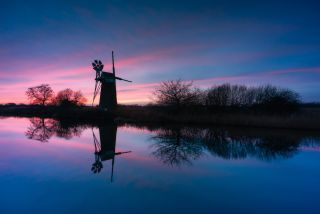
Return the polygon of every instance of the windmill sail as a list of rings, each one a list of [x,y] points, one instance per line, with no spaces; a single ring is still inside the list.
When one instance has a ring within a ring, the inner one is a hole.
[[[115,79],[124,81],[129,82],[133,82],[129,80],[128,80],[118,77],[115,76]]]

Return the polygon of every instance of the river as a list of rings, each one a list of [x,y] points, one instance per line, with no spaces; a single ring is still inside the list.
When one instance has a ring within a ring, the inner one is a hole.
[[[151,127],[108,124],[98,125],[82,125],[50,119],[32,118],[0,118],[0,213],[118,213],[282,213],[320,213],[320,133],[302,131],[228,128],[222,127]]]

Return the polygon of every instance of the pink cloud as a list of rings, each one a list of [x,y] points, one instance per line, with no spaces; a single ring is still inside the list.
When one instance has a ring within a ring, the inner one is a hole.
[[[300,149],[304,151],[307,151],[320,152],[320,146],[302,146]]]
[[[320,67],[313,67],[309,68],[294,68],[288,69],[276,70],[265,72],[263,73],[266,75],[278,75],[292,73],[299,73],[303,74],[304,73],[320,73]]]

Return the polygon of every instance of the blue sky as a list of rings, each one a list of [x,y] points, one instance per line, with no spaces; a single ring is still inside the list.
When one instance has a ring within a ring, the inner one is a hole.
[[[94,85],[94,74],[91,67],[91,60],[99,58],[106,64],[106,68],[110,70],[111,51],[115,50],[117,74],[122,77],[133,80],[132,84],[119,82],[118,87],[119,101],[123,103],[144,103],[149,101],[153,89],[161,81],[181,78],[186,81],[193,80],[196,86],[203,88],[227,82],[250,85],[272,84],[293,89],[300,93],[304,101],[320,101],[320,43],[319,12],[320,4],[316,1],[215,1],[194,0],[168,1],[148,0],[70,1],[5,1],[1,2],[0,15],[0,103],[13,102],[27,102],[24,92],[28,87],[44,83],[50,84],[55,91],[67,88],[82,90],[87,97],[91,99]]]

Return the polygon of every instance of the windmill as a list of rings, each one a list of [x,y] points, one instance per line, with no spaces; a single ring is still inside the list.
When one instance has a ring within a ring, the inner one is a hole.
[[[92,64],[93,68],[96,72],[95,82],[96,80],[95,86],[92,104],[93,105],[95,98],[100,92],[100,96],[99,107],[111,111],[115,110],[117,103],[116,84],[116,80],[120,80],[128,82],[133,82],[128,80],[115,76],[114,55],[113,50],[112,52],[112,72],[107,72],[103,71],[104,66],[100,60],[95,60]]]

